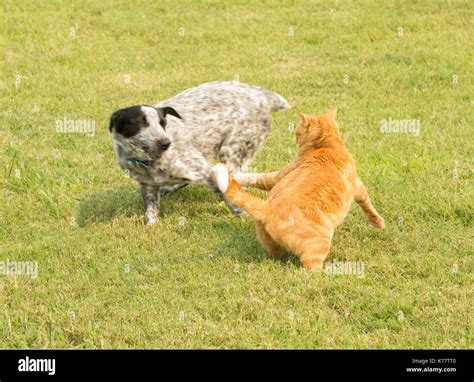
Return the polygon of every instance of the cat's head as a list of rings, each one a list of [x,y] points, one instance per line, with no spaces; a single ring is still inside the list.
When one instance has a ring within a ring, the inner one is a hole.
[[[300,119],[295,131],[296,137],[296,142],[300,148],[307,143],[318,146],[328,139],[335,137],[341,138],[340,133],[336,121],[337,108],[333,107],[324,114],[315,116],[306,114],[299,112],[298,115]]]

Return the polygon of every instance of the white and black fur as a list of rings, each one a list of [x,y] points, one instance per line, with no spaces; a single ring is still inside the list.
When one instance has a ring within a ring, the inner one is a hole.
[[[206,83],[189,89],[171,98],[154,105],[140,105],[121,109],[113,113],[110,120],[110,129],[119,166],[140,183],[145,209],[146,224],[155,224],[159,208],[160,193],[173,191],[191,183],[206,184],[222,197],[221,193],[210,175],[214,157],[226,164],[233,172],[244,172],[256,153],[264,144],[271,130],[271,113],[289,108],[289,104],[282,96],[260,87],[232,81]],[[239,213],[238,209],[228,203],[235,214]]]

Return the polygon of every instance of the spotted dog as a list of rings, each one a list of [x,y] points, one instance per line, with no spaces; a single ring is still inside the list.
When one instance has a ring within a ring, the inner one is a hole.
[[[118,165],[140,184],[145,210],[146,224],[155,224],[159,209],[160,193],[174,191],[191,183],[207,185],[223,198],[211,175],[212,162],[215,158],[225,164],[235,172],[244,172],[258,151],[264,144],[271,130],[271,113],[289,108],[289,104],[282,96],[261,87],[231,81],[205,83],[187,90],[171,98],[153,105],[139,105],[121,109],[113,113],[110,120],[110,128]],[[240,214],[238,208],[226,202],[235,214]]]

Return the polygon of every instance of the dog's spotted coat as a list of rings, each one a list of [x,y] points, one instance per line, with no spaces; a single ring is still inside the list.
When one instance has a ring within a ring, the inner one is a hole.
[[[159,206],[160,193],[173,191],[191,183],[206,184],[222,197],[210,175],[214,157],[226,164],[235,172],[244,172],[256,153],[264,144],[270,132],[271,126],[271,113],[289,108],[288,102],[281,96],[264,88],[232,81],[206,83],[189,89],[171,98],[152,106],[142,105],[121,109],[112,114],[110,125],[118,165],[140,183],[145,207],[146,224],[155,224]],[[229,204],[235,214],[239,213],[238,209]]]

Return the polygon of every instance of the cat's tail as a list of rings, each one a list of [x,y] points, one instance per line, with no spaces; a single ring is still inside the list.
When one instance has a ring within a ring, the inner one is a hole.
[[[255,219],[261,222],[265,222],[267,214],[266,212],[267,202],[250,194],[241,188],[238,182],[232,176],[227,168],[224,164],[216,164],[211,171],[211,175],[219,190],[224,194],[225,198],[233,204],[241,208]]]

